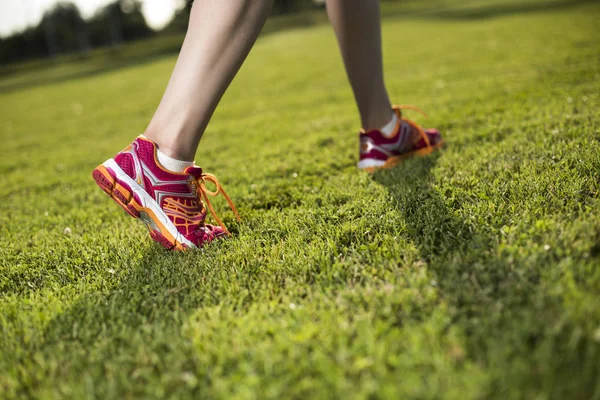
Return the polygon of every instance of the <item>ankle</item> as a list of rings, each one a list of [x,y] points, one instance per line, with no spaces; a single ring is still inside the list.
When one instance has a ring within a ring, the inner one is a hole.
[[[192,146],[187,147],[182,145],[182,141],[176,139],[172,140],[162,135],[155,135],[152,131],[146,130],[143,135],[145,137],[153,142],[157,147],[157,148],[163,155],[173,159],[188,162],[193,162],[194,160],[195,152],[191,152],[190,150]]]
[[[380,129],[384,127],[391,122],[394,118],[395,114],[391,107],[377,110],[377,112],[373,112],[366,116],[361,116],[361,122],[363,130],[367,131],[374,129]]]

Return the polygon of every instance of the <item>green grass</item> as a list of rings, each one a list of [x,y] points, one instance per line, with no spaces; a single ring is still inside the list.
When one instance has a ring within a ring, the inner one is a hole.
[[[0,398],[349,398],[600,399],[600,24],[600,6],[589,1],[539,9],[475,14],[456,11],[427,16],[386,18],[383,28],[387,82],[394,102],[418,104],[431,115],[424,125],[438,127],[447,139],[445,151],[371,176],[356,170],[358,118],[331,30],[327,25],[276,33],[261,38],[218,109],[198,152],[197,162],[220,179],[240,210],[244,222],[237,224],[222,202],[218,206],[235,235],[232,239],[182,254],[168,253],[150,241],[142,224],[133,221],[93,184],[90,171],[140,134],[154,111],[175,60],[171,55],[128,67],[0,92],[0,201]],[[5,78],[36,80],[35,72]]]

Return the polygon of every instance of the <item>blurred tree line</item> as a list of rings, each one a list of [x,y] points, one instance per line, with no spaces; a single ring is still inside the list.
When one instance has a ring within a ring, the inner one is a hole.
[[[93,48],[109,46],[116,47],[127,41],[131,41],[159,34],[166,34],[184,32],[187,26],[192,0],[186,0],[182,8],[178,10],[169,25],[160,32],[156,32],[149,28],[141,11],[141,5],[139,0],[116,0],[98,10],[90,19],[84,19],[75,5],[69,1],[60,2],[46,12],[38,24],[5,38],[0,38],[0,65],[28,59],[48,57],[53,57],[59,54],[72,53],[77,52],[85,55]],[[285,14],[298,11],[322,2],[311,0],[274,0],[273,14]]]

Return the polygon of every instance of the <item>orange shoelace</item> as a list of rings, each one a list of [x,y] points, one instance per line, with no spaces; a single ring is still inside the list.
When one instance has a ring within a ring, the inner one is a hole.
[[[217,178],[213,174],[203,173],[197,181],[197,193],[199,197],[207,206],[216,222],[222,227],[227,234],[231,234],[218,216],[209,200],[209,195],[214,197],[222,194],[225,199],[232,210],[237,220],[242,221],[234,204],[230,198],[226,193]],[[210,182],[215,185],[216,189],[212,191],[207,188],[205,184],[206,182]]]
[[[397,113],[398,118],[406,122],[416,129],[420,134],[425,141],[428,148],[431,144],[428,136],[420,126],[414,122],[402,116],[402,110],[407,109],[415,111],[421,114],[427,118],[426,113],[419,108],[415,106],[411,105],[393,105],[392,108]]]

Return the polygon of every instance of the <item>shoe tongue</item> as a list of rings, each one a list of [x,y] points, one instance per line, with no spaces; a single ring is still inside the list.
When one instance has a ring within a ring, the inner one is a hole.
[[[189,174],[193,176],[197,179],[198,179],[201,177],[202,173],[202,168],[198,166],[194,165],[194,166],[187,167],[184,171],[184,173]]]

